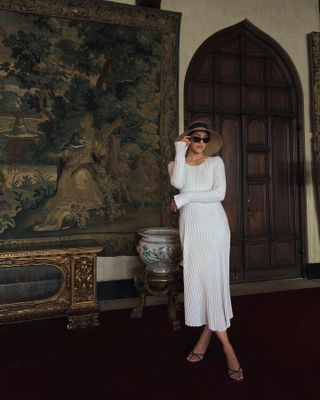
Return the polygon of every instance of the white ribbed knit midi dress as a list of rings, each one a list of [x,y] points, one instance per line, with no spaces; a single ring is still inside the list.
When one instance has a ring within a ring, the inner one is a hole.
[[[184,299],[185,315],[185,323],[189,326],[200,326],[207,325],[212,331],[225,331],[230,325],[230,320],[233,316],[230,296],[229,273],[230,235],[229,225],[226,214],[221,203],[225,196],[226,188],[225,170],[223,161],[220,156],[208,157],[202,164],[195,166],[187,165],[185,157],[187,146],[184,141],[177,141],[175,162],[170,162],[168,168],[171,184],[181,192],[173,198],[180,212],[179,223],[180,236],[183,252]]]

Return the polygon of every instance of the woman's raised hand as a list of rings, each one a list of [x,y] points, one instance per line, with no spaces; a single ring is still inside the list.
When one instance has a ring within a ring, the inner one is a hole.
[[[179,156],[184,157],[189,147],[190,140],[185,138],[184,138],[180,140],[175,142],[176,155]]]
[[[182,139],[182,141],[186,143],[188,147],[190,145],[191,141],[190,137],[188,136],[184,136]]]

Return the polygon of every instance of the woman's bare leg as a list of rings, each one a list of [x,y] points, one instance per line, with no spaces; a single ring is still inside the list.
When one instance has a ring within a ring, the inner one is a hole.
[[[225,354],[229,373],[229,376],[233,379],[239,381],[243,380],[244,378],[243,372],[240,366],[240,365],[233,348],[229,340],[228,336],[227,331],[217,331],[215,332],[223,347],[223,350]]]
[[[212,332],[208,327],[209,326],[205,325],[203,330],[197,343],[193,350],[189,354],[187,358],[188,361],[192,362],[196,362],[201,361],[208,347],[211,338]]]

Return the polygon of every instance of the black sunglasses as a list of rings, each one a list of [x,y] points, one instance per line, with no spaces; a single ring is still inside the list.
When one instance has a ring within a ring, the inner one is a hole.
[[[210,138],[208,137],[202,138],[198,136],[190,136],[190,138],[193,142],[198,143],[200,143],[202,140],[204,143],[208,143],[210,140]]]

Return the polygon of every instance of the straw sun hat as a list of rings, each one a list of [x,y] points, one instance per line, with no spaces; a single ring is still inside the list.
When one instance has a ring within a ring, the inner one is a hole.
[[[209,128],[207,123],[203,121],[198,120],[193,122],[188,125],[187,130],[180,135],[177,140],[182,140],[184,137],[189,136],[197,132],[202,133],[202,132],[207,133],[210,137],[210,141],[206,145],[204,152],[207,156],[211,156],[219,152],[221,148],[223,143],[222,138],[218,133],[210,129]]]

